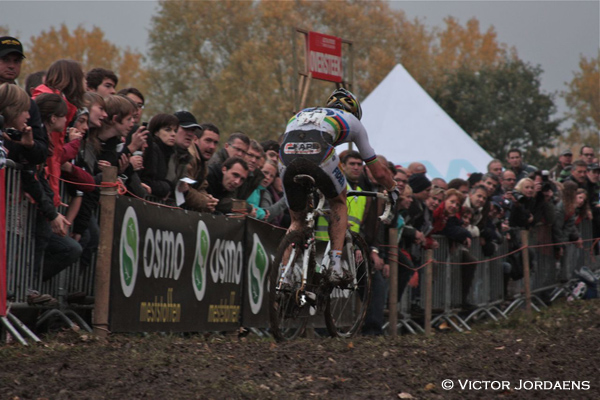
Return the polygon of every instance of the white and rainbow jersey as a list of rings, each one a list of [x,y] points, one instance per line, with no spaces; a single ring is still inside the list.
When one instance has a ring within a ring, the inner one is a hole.
[[[331,136],[331,146],[335,147],[341,144],[351,142],[355,144],[364,162],[368,164],[372,162],[377,158],[374,150],[369,143],[368,136],[366,130],[360,121],[351,113],[341,109],[315,107],[302,110],[289,120],[286,129],[286,133],[294,131],[306,131],[317,130]],[[333,148],[323,160],[324,163],[334,153]]]

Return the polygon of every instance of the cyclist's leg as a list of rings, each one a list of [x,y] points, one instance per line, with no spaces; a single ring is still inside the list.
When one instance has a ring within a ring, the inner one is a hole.
[[[306,211],[294,211],[290,209],[289,212],[290,212],[291,222],[287,232],[288,234],[295,231],[299,232],[303,231],[306,224]],[[284,252],[282,257],[282,261],[285,265],[288,262],[291,251],[291,247]]]
[[[289,209],[291,222],[287,232],[288,234],[295,231],[302,232],[306,225],[306,210],[309,193],[301,185],[295,184],[293,180],[295,176],[301,173],[305,173],[304,170],[305,166],[296,162],[287,167],[281,161],[279,164],[279,173],[282,180],[283,187],[286,203]],[[287,263],[291,249],[288,249],[283,255],[282,259],[283,263]]]
[[[344,242],[348,221],[346,198],[346,179],[342,172],[336,154],[329,158],[319,165],[320,171],[316,178],[317,186],[329,201],[330,210],[329,233],[331,248],[330,258],[331,278],[331,282],[336,284],[352,278],[348,276],[341,280],[344,275],[341,262],[341,254]]]
[[[304,211],[295,211],[291,209],[289,211],[290,213],[291,221],[290,225],[287,232],[296,231],[304,230],[306,217],[306,212]]]
[[[348,219],[346,197],[346,190],[345,190],[337,196],[333,198],[328,199],[330,206],[329,236],[330,238],[332,254],[332,272],[334,272],[341,276],[342,275],[341,254],[344,242],[346,229],[348,224]]]

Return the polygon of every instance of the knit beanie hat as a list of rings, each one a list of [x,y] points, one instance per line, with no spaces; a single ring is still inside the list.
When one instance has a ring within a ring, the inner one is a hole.
[[[409,179],[409,184],[412,189],[414,193],[419,193],[425,190],[430,187],[431,187],[431,181],[423,174],[413,174]]]
[[[483,178],[483,174],[478,172],[477,172],[470,174],[470,175],[467,180],[468,184],[469,182],[469,187],[472,188],[478,184]]]

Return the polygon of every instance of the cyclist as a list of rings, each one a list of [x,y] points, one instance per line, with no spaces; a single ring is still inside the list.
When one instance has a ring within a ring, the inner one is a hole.
[[[289,120],[280,149],[279,173],[282,178],[286,200],[290,209],[291,220],[290,231],[302,229],[306,217],[305,212],[309,195],[307,188],[294,182],[294,177],[299,174],[311,175],[315,180],[316,186],[329,201],[331,211],[329,229],[331,247],[329,268],[325,272],[334,286],[345,286],[354,278],[342,268],[341,255],[348,221],[346,199],[346,179],[340,168],[340,161],[335,151],[335,146],[344,143],[353,142],[377,182],[385,187],[394,205],[399,195],[399,191],[386,165],[378,160],[374,150],[369,144],[367,132],[360,121],[362,114],[360,103],[350,91],[340,88],[334,91],[327,101],[326,106],[304,109]]]

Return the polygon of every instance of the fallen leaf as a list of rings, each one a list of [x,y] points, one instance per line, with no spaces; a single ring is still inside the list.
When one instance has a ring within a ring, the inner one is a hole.
[[[435,389],[436,385],[433,383],[429,383],[425,386],[425,390],[428,391]]]
[[[278,372],[274,372],[274,375],[279,378],[281,378],[281,376]]]
[[[353,349],[354,347],[353,342],[349,342],[347,346],[348,349]]]
[[[501,347],[497,347],[494,349],[499,350],[504,350],[505,348],[505,346],[499,346]]]
[[[386,351],[383,353],[383,357],[388,357],[390,353],[387,351]]]
[[[523,340],[521,339],[516,339],[516,342],[520,342]]]
[[[333,363],[337,363],[333,358],[329,357],[328,360]]]
[[[413,399],[413,396],[411,394],[404,392],[398,394],[398,398],[403,399]]]
[[[270,390],[268,391],[272,390],[267,386],[263,384],[262,384],[258,387],[265,390]]]

